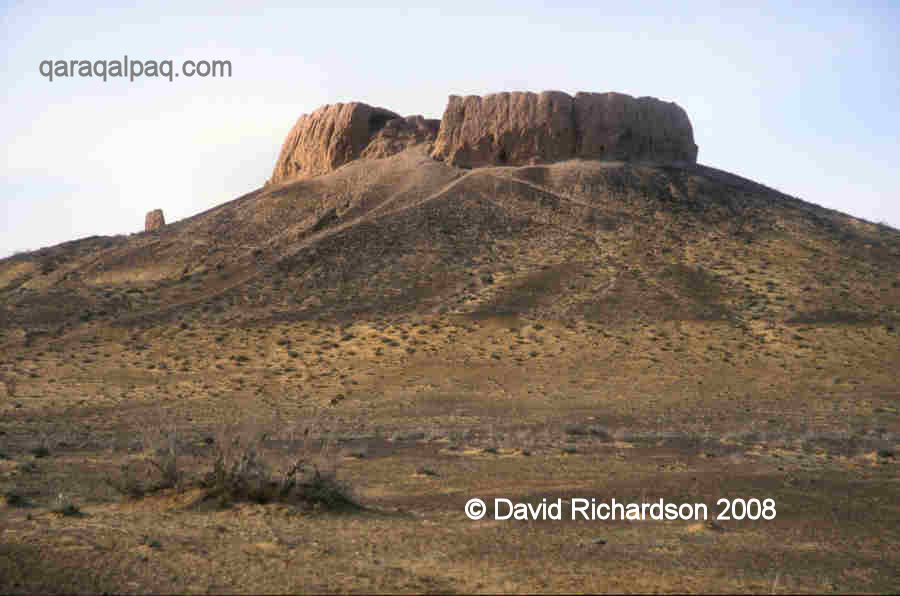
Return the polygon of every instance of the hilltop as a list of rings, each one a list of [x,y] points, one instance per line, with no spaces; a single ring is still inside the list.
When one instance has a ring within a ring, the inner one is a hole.
[[[441,123],[356,103],[327,106],[301,118],[287,137],[270,181],[262,188],[194,217],[164,226],[160,211],[150,233],[77,241],[4,260],[0,272],[8,307],[0,315],[8,331],[57,334],[86,323],[162,320],[188,312],[210,322],[223,304],[251,290],[257,298],[234,315],[242,319],[340,317],[423,314],[507,315],[605,321],[721,319],[759,325],[792,321],[820,322],[844,320],[892,326],[898,319],[898,248],[896,231],[801,201],[735,175],[694,163],[697,153],[689,120],[678,105],[623,94],[500,93],[485,98],[452,96]],[[126,287],[160,294],[155,305],[137,303]]]

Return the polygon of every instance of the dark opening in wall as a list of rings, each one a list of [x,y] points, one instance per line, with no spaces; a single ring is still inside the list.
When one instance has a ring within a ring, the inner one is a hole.
[[[497,158],[499,163],[502,164],[506,164],[508,160],[508,156],[505,150],[506,149],[501,149],[499,153]]]
[[[373,135],[383,128],[387,122],[397,117],[390,112],[382,111],[374,111],[370,116],[368,121],[369,135]]]

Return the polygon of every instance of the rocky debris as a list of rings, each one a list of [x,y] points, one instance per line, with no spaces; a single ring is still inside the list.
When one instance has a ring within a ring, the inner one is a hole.
[[[160,209],[156,209],[147,213],[145,219],[145,232],[150,232],[161,228],[165,225],[165,221],[163,211]]]
[[[276,183],[298,178],[306,178],[326,173],[360,157],[386,157],[402,151],[412,144],[434,140],[439,124],[437,120],[427,120],[419,116],[402,117],[391,111],[357,102],[352,103],[327,105],[300,117],[285,141],[269,182]]]
[[[412,145],[434,141],[437,136],[440,125],[440,120],[434,119],[426,119],[419,115],[389,120],[364,149],[361,156],[374,158],[387,157],[400,152]]]
[[[579,93],[574,97],[559,91],[546,91],[539,94],[528,92],[499,93],[486,96],[451,96],[443,117],[432,155],[459,167],[473,167],[493,165],[525,165],[550,162],[573,158],[644,161],[662,163],[696,163],[697,151],[689,118],[680,106],[649,97],[636,98],[620,93]]]

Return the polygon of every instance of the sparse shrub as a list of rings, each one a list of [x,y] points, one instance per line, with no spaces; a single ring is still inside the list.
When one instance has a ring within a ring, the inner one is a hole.
[[[607,429],[597,425],[593,425],[588,428],[591,436],[601,441],[608,441],[613,440],[609,433]]]
[[[54,513],[64,516],[70,517],[71,516],[79,516],[83,515],[78,506],[72,503],[68,503],[60,507],[54,509]]]
[[[179,465],[179,459],[177,439],[178,436],[176,428],[172,427],[169,431],[162,433],[161,441],[162,445],[158,446],[155,451],[155,457],[149,458],[147,462],[158,471],[161,477],[159,482],[156,488],[163,489],[180,487],[183,479],[183,471]]]
[[[70,517],[83,515],[79,507],[62,493],[57,496],[55,507],[52,509],[53,513],[63,516]]]
[[[297,458],[279,474],[266,460],[263,445],[267,435],[257,429],[243,430],[234,425],[224,427],[215,443],[216,451],[212,469],[203,479],[201,484],[207,491],[207,499],[215,499],[223,506],[235,502],[251,502],[262,503],[279,502],[321,506],[327,509],[356,509],[360,507],[354,500],[347,485],[338,480],[335,471],[305,457]]]
[[[139,477],[134,466],[127,465],[123,465],[118,475],[108,475],[105,479],[106,484],[113,488],[122,495],[136,499],[143,497],[147,492],[151,492],[154,487],[146,485]]]
[[[580,436],[587,435],[589,431],[586,425],[582,424],[569,424],[565,426],[564,430],[567,435],[574,436]]]
[[[420,441],[425,439],[426,435],[425,431],[398,431],[393,434],[391,438],[392,441]]]
[[[295,495],[305,503],[321,505],[328,509],[360,509],[359,505],[352,497],[348,486],[339,480],[333,470],[323,471],[313,465],[311,470],[305,470],[305,476],[295,487]]]
[[[139,540],[140,544],[142,544],[154,549],[161,549],[162,545],[159,540],[153,539],[148,536],[144,535]]]
[[[28,507],[28,500],[22,495],[16,492],[12,491],[6,493],[5,496],[6,504],[11,507]]]
[[[48,457],[50,453],[49,449],[45,446],[40,446],[31,450],[32,455],[37,458],[41,458]]]
[[[360,509],[352,496],[349,487],[339,479],[325,453],[329,446],[328,440],[309,438],[309,427],[302,434],[301,456],[280,466],[274,463],[275,452],[266,449],[266,442],[273,443],[260,426],[223,424],[214,438],[209,436],[203,438],[203,445],[213,448],[211,467],[204,475],[188,477],[185,470],[185,457],[180,454],[177,429],[172,427],[145,441],[145,446],[151,450],[151,455],[123,466],[118,474],[107,477],[106,482],[120,493],[132,498],[140,498],[159,489],[174,488],[182,490],[190,486],[205,488],[204,501],[213,501],[224,507],[235,502],[271,503],[276,502],[318,506],[328,509]],[[318,444],[319,450],[317,454],[307,449],[307,441]],[[293,451],[296,447],[293,431],[287,441]],[[284,424],[278,423],[275,428],[283,428]]]
[[[131,498],[140,498],[149,493],[164,489],[175,488],[182,489],[185,484],[185,475],[179,456],[177,428],[173,425],[144,439],[144,451],[151,451],[152,455],[144,458],[139,462],[123,465],[117,475],[107,475],[105,482],[120,493]]]

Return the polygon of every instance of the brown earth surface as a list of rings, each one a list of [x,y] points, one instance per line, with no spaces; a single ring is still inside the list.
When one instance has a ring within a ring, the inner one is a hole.
[[[810,204],[715,168],[572,160],[545,165],[464,170],[432,159],[425,141],[386,158],[359,158],[326,175],[267,187],[150,233],[88,238],[0,260],[0,494],[0,591],[7,592],[831,592],[897,592],[900,536],[898,486],[900,319],[900,232]],[[198,480],[236,437],[251,436],[266,466],[283,471],[296,456],[310,459],[345,483],[360,508],[331,508],[288,499],[215,501]],[[707,504],[709,521],[640,521],[467,519],[463,506],[473,497],[532,503],[576,499]],[[121,494],[129,469],[154,480],[158,461],[176,461],[184,481],[174,488],[146,487],[142,496]],[[717,520],[719,499],[774,499],[776,519]]]

